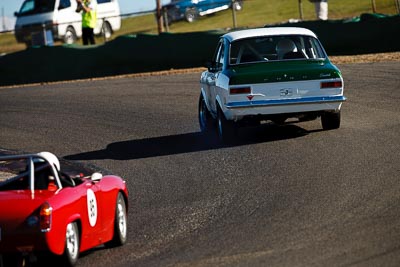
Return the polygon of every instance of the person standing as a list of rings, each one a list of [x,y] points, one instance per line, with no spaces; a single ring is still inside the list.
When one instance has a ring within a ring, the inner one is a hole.
[[[94,33],[94,29],[96,25],[97,21],[97,1],[95,0],[76,0],[78,4],[77,12],[82,12],[82,37],[83,45],[88,45],[89,43],[93,45],[95,44]]]
[[[328,0],[310,0],[310,2],[313,2],[315,6],[315,10],[317,18],[321,20],[328,20]]]

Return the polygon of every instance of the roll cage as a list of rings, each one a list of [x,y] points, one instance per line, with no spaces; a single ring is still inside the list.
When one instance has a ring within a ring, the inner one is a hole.
[[[28,154],[24,155],[20,155],[0,156],[0,191],[7,190],[30,190],[33,194],[35,190],[48,190],[52,184],[52,191],[63,189],[63,187],[70,186],[75,186],[75,182],[68,176],[58,171],[53,164],[52,164],[45,158],[37,154]]]

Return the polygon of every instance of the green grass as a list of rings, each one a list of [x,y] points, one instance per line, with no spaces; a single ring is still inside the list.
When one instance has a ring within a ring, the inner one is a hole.
[[[287,21],[290,19],[300,19],[299,13],[298,0],[245,0],[243,10],[237,13],[237,28],[257,27],[261,27],[267,24],[274,24]],[[169,31],[173,33],[199,31],[204,31],[218,29],[229,29],[233,27],[232,12],[230,9],[216,14],[201,18],[197,21],[193,23],[188,23],[184,21],[174,23],[169,27]],[[372,13],[371,0],[359,0],[355,1],[343,0],[333,0],[329,2],[329,19],[339,19],[355,17],[363,13]],[[158,34],[155,16],[152,14],[137,17],[127,18],[122,20],[122,26],[120,30],[113,35],[112,39],[121,35],[141,33],[147,33]],[[25,45],[16,43],[13,34],[8,33],[4,34],[0,34],[0,53],[9,53],[25,49]],[[397,14],[396,0],[375,0],[377,12],[379,13],[391,15]],[[302,0],[303,16],[303,20],[315,20],[314,5],[307,0]],[[97,44],[103,43],[102,38],[97,38]]]
[[[0,54],[5,53],[9,53],[25,49],[25,44],[18,44],[15,39],[14,35],[11,33],[2,33],[4,34],[0,34]]]

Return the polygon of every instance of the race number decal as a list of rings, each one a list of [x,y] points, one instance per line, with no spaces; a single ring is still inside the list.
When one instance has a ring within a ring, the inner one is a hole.
[[[96,197],[93,191],[94,190],[88,189],[87,192],[87,200],[88,216],[90,225],[93,227],[96,225],[98,211],[97,210],[97,204]]]

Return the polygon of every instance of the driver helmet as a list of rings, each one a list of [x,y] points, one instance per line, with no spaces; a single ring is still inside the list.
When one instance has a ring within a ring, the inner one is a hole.
[[[278,57],[278,59],[283,59],[283,58],[286,53],[293,52],[297,52],[297,48],[295,44],[292,40],[288,39],[283,39],[279,41],[276,46],[276,50]]]

